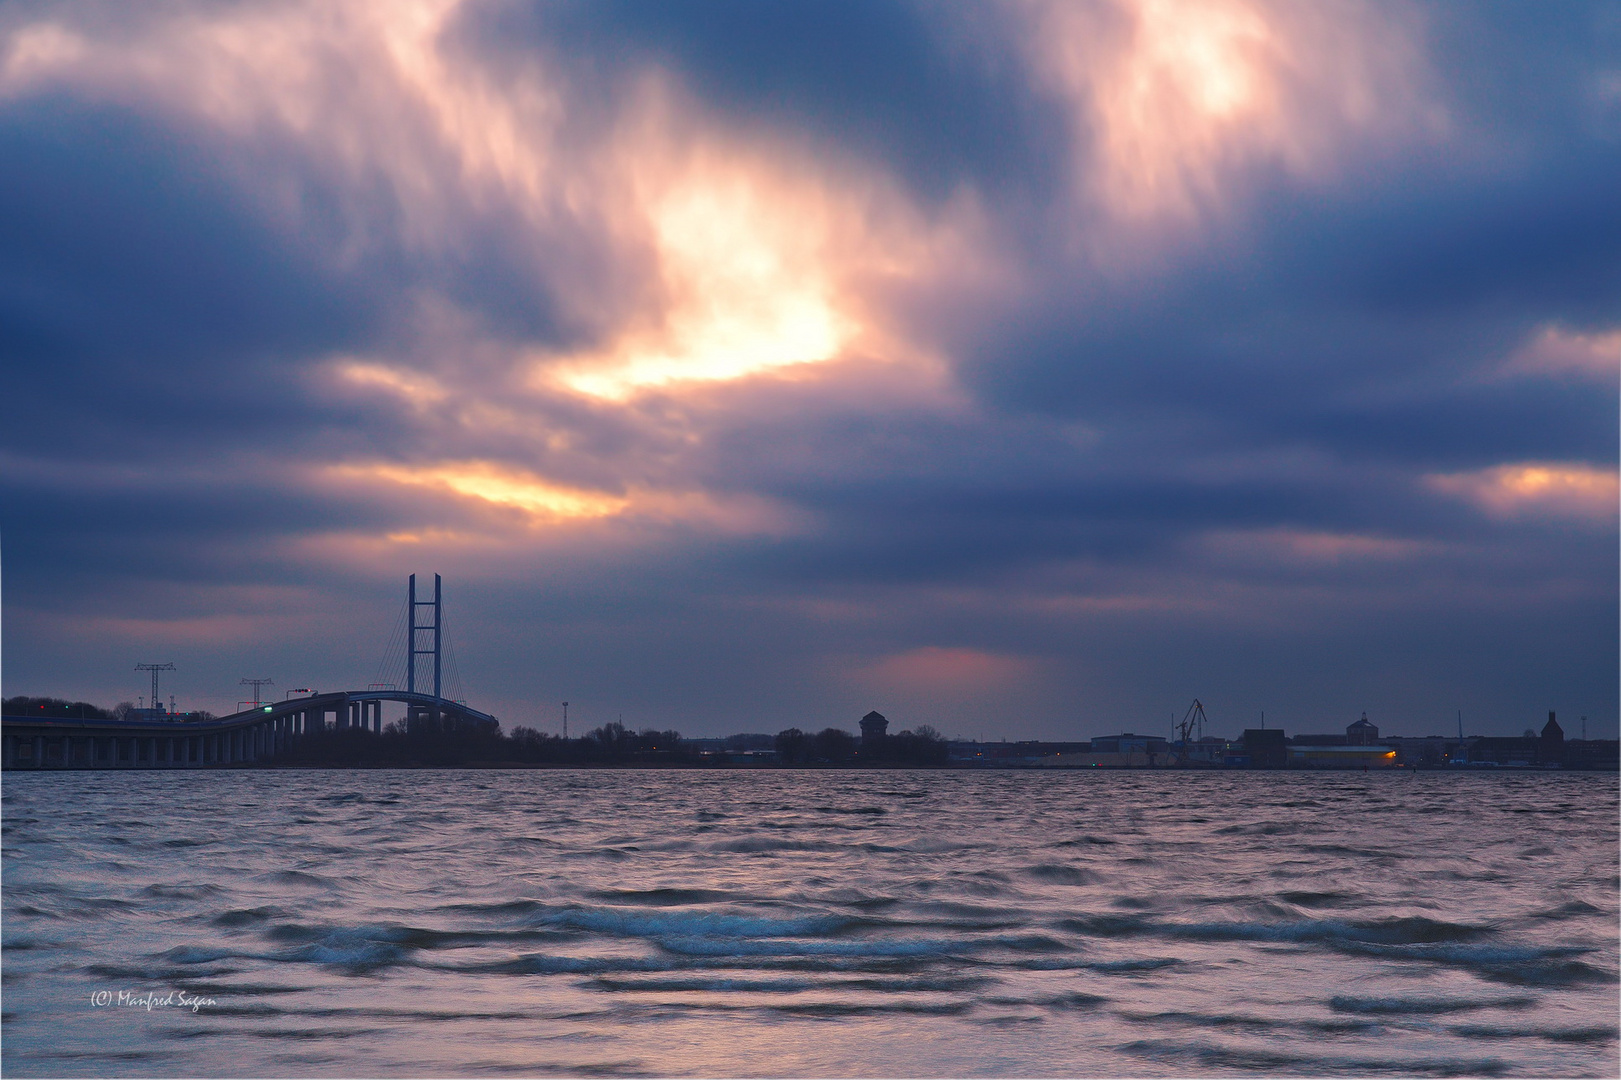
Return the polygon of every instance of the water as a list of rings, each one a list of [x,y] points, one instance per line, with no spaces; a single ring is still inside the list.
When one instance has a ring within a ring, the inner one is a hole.
[[[1618,791],[1615,775],[545,771],[252,772],[11,774],[4,781],[4,1071],[9,1075],[342,1076],[346,1075],[1117,1076],[1259,1074],[1617,1076]]]

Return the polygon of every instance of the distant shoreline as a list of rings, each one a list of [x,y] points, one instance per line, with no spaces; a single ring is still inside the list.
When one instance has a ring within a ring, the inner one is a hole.
[[[1227,775],[1239,774],[1344,775],[1392,774],[1511,775],[1576,775],[1617,774],[1617,768],[1567,768],[1547,766],[1499,766],[1486,764],[1449,766],[1397,765],[1368,768],[1314,768],[1216,767],[1189,765],[1079,765],[1069,766],[948,764],[750,763],[628,762],[500,762],[343,764],[295,763],[241,763],[193,768],[87,767],[5,768],[7,775],[95,773],[155,774],[160,773],[271,772],[304,771],[335,772],[426,771],[672,771],[695,772],[883,772],[1046,773],[1161,773]]]

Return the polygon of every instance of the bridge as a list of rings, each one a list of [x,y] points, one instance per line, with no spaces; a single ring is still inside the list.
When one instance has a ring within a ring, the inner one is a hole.
[[[120,720],[6,716],[0,719],[0,751],[5,769],[166,769],[241,767],[268,762],[302,736],[321,731],[363,730],[381,733],[384,702],[405,704],[407,728],[423,723],[455,729],[497,729],[497,718],[442,696],[442,597],[440,576],[435,575],[433,600],[417,600],[415,575],[411,575],[407,603],[406,689],[375,685],[367,690],[318,693],[264,705],[207,721],[180,723],[151,719]],[[432,657],[432,694],[416,689],[418,660]],[[419,609],[432,608],[432,623],[418,623]]]

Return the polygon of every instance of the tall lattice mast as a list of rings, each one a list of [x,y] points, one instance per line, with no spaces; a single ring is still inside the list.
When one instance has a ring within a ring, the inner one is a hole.
[[[152,686],[151,708],[154,713],[161,708],[159,692],[159,671],[176,670],[175,664],[171,663],[155,664],[141,663],[136,665],[135,670],[145,670],[151,672]]]
[[[407,692],[416,692],[417,656],[433,656],[433,696],[440,699],[442,683],[442,578],[435,573],[433,600],[417,600],[416,574],[409,576],[408,593],[409,646],[407,660]],[[421,608],[432,608],[432,623],[420,623],[418,619]],[[423,631],[431,632],[431,648],[421,648],[419,634]]]

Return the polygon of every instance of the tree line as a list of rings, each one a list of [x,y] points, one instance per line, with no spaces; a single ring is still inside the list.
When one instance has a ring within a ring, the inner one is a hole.
[[[297,739],[273,763],[292,766],[358,767],[611,766],[720,766],[732,763],[732,754],[703,752],[675,730],[631,729],[615,721],[572,739],[519,726],[509,733],[420,719],[390,723],[380,733],[357,728],[316,730]],[[927,726],[889,736],[868,747],[848,732],[832,727],[811,735],[792,727],[776,736],[777,764],[796,767],[935,766],[946,764],[947,750],[945,739]]]
[[[869,743],[841,729],[829,727],[813,735],[792,727],[776,735],[775,743],[778,759],[782,764],[797,765],[828,764],[838,765],[865,764],[944,765],[949,757],[946,739],[928,725],[920,725],[916,731],[907,730],[883,736]]]
[[[142,712],[133,702],[123,701],[108,709],[83,701],[73,701],[52,697],[17,696],[0,700],[0,712],[7,716],[99,720],[143,720]],[[215,715],[205,710],[197,710],[176,715],[184,722],[198,722],[216,719]]]
[[[520,726],[509,733],[427,717],[388,723],[380,733],[357,728],[315,730],[296,739],[271,761],[275,765],[325,767],[458,767],[546,765],[577,766],[696,766],[732,764],[735,753],[705,753],[675,730],[631,729],[615,721],[575,738],[567,738]],[[780,732],[774,739],[775,760],[761,763],[794,767],[941,766],[947,763],[947,742],[934,728],[922,724],[914,731],[901,731],[869,742],[834,726],[812,734],[793,727]],[[111,709],[58,698],[19,696],[3,700],[4,715],[99,720],[139,719],[139,710],[126,701]],[[189,720],[214,719],[211,713],[186,714]]]

